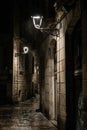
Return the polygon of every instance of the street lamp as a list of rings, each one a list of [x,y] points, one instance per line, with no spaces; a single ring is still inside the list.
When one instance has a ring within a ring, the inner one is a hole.
[[[68,13],[65,7],[63,6],[62,5],[59,9],[58,7],[58,3],[56,2],[54,5],[55,11],[57,15],[56,22],[52,24],[50,24],[52,25],[46,28],[43,28],[42,25],[43,16],[31,16],[32,20],[33,18],[33,23],[35,28],[40,30],[42,32],[46,32],[51,35],[55,36],[59,36],[59,33],[62,26],[61,22],[62,20],[66,15]],[[58,23],[59,25],[58,26],[57,25]],[[56,29],[56,25],[57,27],[57,28]]]
[[[23,49],[22,52],[19,52],[15,53],[15,57],[26,54],[29,52],[29,47],[25,46],[21,49]]]
[[[54,24],[50,27],[45,28],[41,27],[43,18],[43,16],[31,16],[32,20],[33,18],[33,23],[35,28],[40,30],[42,32],[46,32],[51,35],[55,36],[59,36],[59,30],[60,29],[56,28],[56,24]]]
[[[29,50],[30,49],[26,46],[24,46],[23,49],[23,54],[27,54]]]
[[[31,16],[31,17],[33,20],[34,27],[38,29],[41,29],[42,22],[43,16]]]

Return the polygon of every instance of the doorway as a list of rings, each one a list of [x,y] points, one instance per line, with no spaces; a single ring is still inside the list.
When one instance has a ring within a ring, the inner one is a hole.
[[[78,119],[79,121],[78,116],[78,111],[79,111],[78,107],[79,99],[82,89],[82,72],[81,74],[82,68],[82,52],[81,48],[82,50],[81,41],[81,20],[78,20],[77,24],[76,24],[72,33],[73,34],[68,34],[70,33],[66,32],[66,110],[67,116],[66,129],[69,130],[74,130],[72,129],[76,130]]]

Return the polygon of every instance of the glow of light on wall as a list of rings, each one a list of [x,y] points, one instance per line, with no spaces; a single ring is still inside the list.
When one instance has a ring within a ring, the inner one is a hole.
[[[36,74],[36,66],[34,69],[34,70]]]

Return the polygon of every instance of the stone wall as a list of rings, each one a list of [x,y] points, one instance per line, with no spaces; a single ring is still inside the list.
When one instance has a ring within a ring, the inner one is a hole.
[[[65,66],[65,30],[63,30],[66,25],[63,25],[66,23],[62,22],[62,27],[60,31],[60,35],[57,39],[57,83],[58,91],[57,89],[58,93],[58,124],[61,129],[64,129],[65,128],[66,120],[66,82],[65,78],[66,80],[65,73],[66,73]]]
[[[28,54],[23,54],[22,50],[23,51],[22,49],[20,52],[20,48],[21,50],[23,46],[20,39],[18,38],[16,39],[14,39],[13,60],[13,87],[12,92],[14,102],[15,101],[21,101],[26,99],[30,97],[31,97],[32,90],[31,86],[32,88],[32,52],[30,49]]]
[[[41,107],[44,114],[51,120],[57,120],[57,124],[59,129],[64,130],[66,129],[67,113],[66,108],[67,110],[66,97],[66,62],[66,47],[65,38],[66,32],[73,18],[76,18],[73,24],[74,25],[75,25],[78,18],[74,15],[74,10],[71,10],[57,26],[58,29],[60,26],[59,35],[58,37],[54,36],[54,37],[50,35],[43,41],[41,54],[44,55],[41,57],[44,57],[43,61],[43,65],[39,67],[45,71],[42,74],[42,78],[41,80],[43,84],[41,84]],[[57,82],[56,84],[55,78],[55,73],[54,50],[54,46],[51,45],[51,43],[53,39],[56,41],[56,49],[57,67]],[[71,31],[71,28],[69,28],[70,30],[68,31]],[[56,87],[55,88],[55,83],[56,85]],[[56,117],[55,115],[56,112]],[[57,96],[57,100],[56,98]]]
[[[27,43],[26,42],[22,37],[21,39],[20,32],[20,12],[19,5],[17,1],[15,1],[14,6],[15,6],[14,11],[14,17],[13,21],[14,25],[13,42],[13,79],[12,92],[12,96],[13,102],[17,102],[22,101],[31,97],[32,93],[32,59],[33,55],[32,54],[32,50],[31,50],[29,45],[27,45],[29,48],[29,53],[25,54],[23,52],[23,47],[26,46]]]

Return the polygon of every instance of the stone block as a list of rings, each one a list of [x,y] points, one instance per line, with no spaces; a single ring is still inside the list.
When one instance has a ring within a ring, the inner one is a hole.
[[[60,76],[59,78],[60,74],[61,73],[57,73],[57,81],[59,84],[60,80]]]
[[[60,63],[58,61],[57,66],[57,72],[61,71],[60,70]]]
[[[65,69],[65,60],[61,60],[63,61],[60,61],[60,71],[64,71]]]
[[[60,51],[57,51],[57,64],[60,60]]]
[[[65,46],[65,37],[64,36],[60,38],[60,49],[64,48]]]
[[[66,59],[65,58],[65,48],[62,48],[60,51],[60,60]]]
[[[63,71],[61,72],[60,73],[60,82],[63,83],[65,82],[65,72]]]

